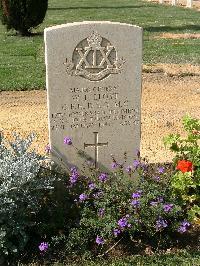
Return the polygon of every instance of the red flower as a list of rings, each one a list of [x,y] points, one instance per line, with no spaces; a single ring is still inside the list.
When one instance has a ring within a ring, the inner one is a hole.
[[[176,169],[179,170],[184,173],[187,172],[188,172],[192,171],[193,167],[193,165],[191,161],[183,160],[182,160],[178,161],[178,163]]]

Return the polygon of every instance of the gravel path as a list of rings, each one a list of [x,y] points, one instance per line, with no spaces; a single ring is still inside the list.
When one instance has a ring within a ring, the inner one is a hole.
[[[141,151],[143,156],[147,156],[151,162],[161,161],[160,162],[172,160],[172,154],[164,148],[162,140],[163,137],[171,133],[178,133],[183,134],[181,122],[182,117],[187,113],[197,118],[200,118],[200,76],[195,76],[185,77],[171,76],[164,73],[143,73],[143,80],[142,107],[142,130]],[[15,131],[19,133],[24,137],[33,131],[37,133],[37,140],[34,144],[40,152],[44,153],[44,148],[48,141],[47,109],[46,104],[46,91],[28,91],[24,92],[0,92],[0,130],[4,132],[5,135],[10,136],[12,131]]]

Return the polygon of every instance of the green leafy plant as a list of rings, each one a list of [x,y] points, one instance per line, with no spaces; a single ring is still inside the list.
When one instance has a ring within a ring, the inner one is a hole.
[[[171,179],[171,186],[175,195],[182,199],[184,203],[188,213],[189,219],[197,223],[200,223],[200,144],[200,120],[191,117],[187,115],[183,119],[183,126],[187,133],[187,137],[182,139],[180,135],[174,135],[172,134],[164,138],[165,145],[169,147],[172,151],[176,153],[173,161],[176,168],[176,172],[174,174]]]
[[[48,4],[48,0],[2,0],[0,1],[1,9],[1,13],[0,11],[2,23],[6,25],[8,29],[14,29],[19,32],[19,34],[23,36],[27,36],[31,34],[30,33],[31,29],[37,26],[43,22],[47,10]]]

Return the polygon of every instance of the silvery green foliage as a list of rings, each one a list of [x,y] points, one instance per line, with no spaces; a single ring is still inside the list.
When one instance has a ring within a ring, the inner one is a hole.
[[[29,238],[28,231],[34,226],[36,222],[35,218],[37,213],[41,208],[41,203],[46,191],[53,188],[52,185],[54,179],[51,174],[47,176],[42,169],[45,169],[45,157],[38,154],[34,151],[29,149],[34,139],[34,134],[29,135],[26,139],[22,139],[18,134],[14,134],[14,141],[12,142],[7,141],[1,134],[0,139],[0,255],[4,254],[8,255],[19,252],[23,250]]]

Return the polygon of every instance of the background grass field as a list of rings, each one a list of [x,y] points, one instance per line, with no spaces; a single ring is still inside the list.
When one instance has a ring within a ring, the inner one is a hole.
[[[43,32],[44,28],[54,25],[77,21],[92,20],[104,20],[115,21],[133,24],[143,27],[144,31],[144,36],[143,59],[144,64],[163,63],[183,63],[200,64],[200,39],[180,39],[176,40],[172,39],[154,38],[155,35],[159,35],[164,32],[173,33],[200,33],[200,13],[195,10],[191,10],[179,7],[174,7],[136,0],[103,0],[99,1],[91,0],[49,0],[49,8],[45,20],[41,26],[34,30],[35,35],[31,37],[18,37],[13,30],[7,33],[4,26],[0,24],[0,90],[20,90],[45,89],[45,74],[44,55]]]

